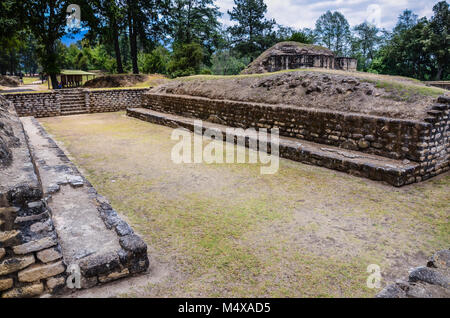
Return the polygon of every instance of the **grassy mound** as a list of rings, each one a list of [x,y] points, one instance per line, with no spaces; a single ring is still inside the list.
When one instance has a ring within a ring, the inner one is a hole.
[[[12,87],[16,87],[20,85],[20,81],[16,78],[11,76],[1,75],[0,76],[0,86]]]
[[[178,79],[153,89],[154,92],[205,97],[209,98],[296,106],[314,109],[323,109],[357,113],[394,118],[422,120],[427,116],[427,112],[437,96],[449,93],[445,90],[426,86],[415,79],[357,72],[351,72],[323,69],[302,69],[260,74],[229,76],[193,76]]]

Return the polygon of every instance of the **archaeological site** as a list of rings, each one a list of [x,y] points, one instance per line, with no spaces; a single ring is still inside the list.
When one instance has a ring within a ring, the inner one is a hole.
[[[280,71],[283,70],[296,69],[312,67],[352,71],[356,71],[357,67],[357,60],[354,58],[336,56],[331,50],[321,46],[296,42],[280,42],[264,52],[245,69],[242,72],[242,74],[255,74]]]
[[[377,304],[387,303],[410,308],[419,301],[403,302],[405,298],[450,298],[450,10],[449,0],[292,0],[288,1],[248,0],[97,0],[0,0],[0,314],[28,309],[35,315],[41,302],[45,314],[56,307],[45,302],[67,303],[58,314],[77,314],[87,307],[72,305],[83,298],[114,299],[105,306],[96,306],[104,316],[109,311],[137,309],[124,303],[139,299],[144,313],[183,314],[211,317],[241,313],[289,316],[310,306],[315,313],[341,305],[339,299],[368,299]],[[342,313],[356,312],[353,305]],[[32,300],[33,306],[20,306]],[[321,298],[319,306],[312,300]]]
[[[220,77],[216,78],[196,77],[170,81],[151,89],[71,89],[37,93],[13,93],[1,95],[0,124],[0,173],[0,288],[2,297],[27,297],[45,295],[66,295],[73,292],[66,283],[79,272],[81,276],[78,288],[84,289],[147,271],[153,255],[147,255],[147,245],[119,215],[106,198],[95,189],[43,127],[38,119],[74,115],[126,111],[126,116],[154,124],[186,129],[197,133],[196,120],[204,121],[200,131],[210,128],[224,132],[228,127],[241,128],[248,147],[253,137],[245,134],[245,129],[279,128],[279,154],[282,158],[338,171],[399,187],[424,181],[449,171],[449,123],[450,98],[444,94],[438,97],[426,96],[416,92],[421,87],[416,83],[401,99],[391,90],[379,86],[376,81],[355,74],[332,70],[308,69],[299,71],[262,75],[244,75],[233,78]],[[325,53],[318,57],[329,66],[335,65],[333,58]],[[265,59],[278,68],[283,58],[273,55],[273,59]],[[383,292],[380,297],[387,295],[402,288],[397,285]],[[297,63],[306,56],[295,51]],[[442,291],[431,290],[440,296]]]

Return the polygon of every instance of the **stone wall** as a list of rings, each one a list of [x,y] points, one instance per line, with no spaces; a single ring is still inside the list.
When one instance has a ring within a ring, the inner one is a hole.
[[[7,100],[12,101],[14,105],[18,116],[51,117],[60,115],[60,110],[61,106],[60,103],[61,97],[59,93],[53,92],[47,92],[43,93],[25,93],[7,94],[3,95]]]
[[[353,58],[345,57],[336,57],[335,60],[335,68],[337,69],[349,71],[356,71],[357,69],[357,59]]]
[[[309,67],[317,67],[330,69],[334,69],[334,65],[335,61],[333,56],[321,55],[306,54],[304,55],[282,55],[270,56],[264,64],[268,72],[274,72],[283,70],[294,69]]]
[[[20,117],[31,116],[38,118],[58,116],[62,114],[70,114],[70,112],[62,112],[62,102],[65,97],[64,91],[70,91],[68,90],[57,91],[38,93],[22,93],[8,94],[2,95],[14,104],[17,113]],[[84,92],[84,113],[110,112],[124,110],[131,105],[139,105],[141,100],[141,95],[149,90],[145,88],[140,89],[110,89],[94,90],[82,89]],[[82,113],[78,111],[77,114]]]
[[[65,164],[58,164],[52,172],[59,181],[51,185],[51,190],[43,188],[42,177],[39,173],[38,165],[51,164],[55,160],[36,159],[37,150],[31,146],[31,140],[24,131],[24,127],[14,110],[13,103],[0,95],[0,129],[0,139],[6,141],[8,160],[0,160],[0,297],[5,298],[30,297],[48,294],[71,292],[66,286],[67,274],[64,247],[58,234],[51,207],[52,197],[64,185],[79,189],[80,181],[87,186],[90,196],[96,203],[96,212],[100,221],[109,230],[116,232],[120,249],[110,254],[97,254],[91,257],[80,257],[81,288],[86,288],[145,271],[148,267],[147,247],[144,241],[134,233],[130,226],[122,220],[106,199],[99,195],[46,133],[42,130],[43,136],[49,140],[49,149],[57,152],[58,156]],[[71,171],[76,172],[76,176],[66,174]],[[76,250],[81,256],[86,250]],[[80,202],[68,202],[69,206]]]
[[[89,103],[89,113],[109,112],[113,112],[117,111],[124,110],[131,105],[140,105],[141,99],[142,94],[148,91],[148,89],[118,89],[114,90],[107,89],[103,90],[94,90],[88,91]]]
[[[142,106],[152,110],[210,121],[217,120],[227,126],[247,128],[251,127],[262,128],[269,128],[278,127],[282,136],[291,137],[310,141],[320,144],[325,144],[399,160],[409,160],[421,163],[421,170],[415,173],[425,179],[449,169],[449,100],[442,97],[429,113],[429,117],[424,122],[388,118],[350,113],[323,111],[289,106],[273,105],[210,99],[198,97],[148,93],[143,95]]]
[[[143,106],[158,111],[208,120],[211,116],[218,117],[228,126],[246,128],[251,127],[266,128],[279,127],[281,136],[292,137],[312,141],[318,143],[332,145],[374,154],[396,159],[407,159],[418,161],[420,154],[417,145],[420,135],[427,131],[428,124],[424,123],[350,113],[333,112],[286,106],[250,103],[224,100],[216,100],[187,96],[179,96],[164,94],[145,94],[143,98]]]
[[[61,280],[66,268],[62,260],[61,248],[59,245],[49,209],[43,199],[43,194],[38,175],[36,174],[21,124],[11,104],[1,97],[0,120],[3,124],[6,117],[5,109],[9,107],[9,124],[16,143],[11,149],[13,161],[5,166],[0,166],[0,294],[2,298],[17,297],[29,297],[39,295],[47,291],[52,291],[56,281]]]
[[[422,132],[418,146],[420,156],[418,161],[421,165],[421,169],[419,175],[424,176],[424,178],[428,178],[449,170],[450,166],[450,111],[450,97],[442,97],[444,96],[438,98],[436,103],[428,113],[429,117],[425,118],[427,125],[427,129]]]

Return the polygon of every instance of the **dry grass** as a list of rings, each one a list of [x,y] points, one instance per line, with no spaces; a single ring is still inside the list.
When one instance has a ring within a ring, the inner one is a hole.
[[[381,265],[384,283],[405,275],[410,267],[422,265],[427,257],[438,249],[448,248],[450,244],[449,208],[450,204],[449,192],[450,178],[448,174],[432,180],[399,189],[334,171],[281,159],[280,171],[275,175],[259,175],[259,165],[240,164],[214,165],[175,165],[170,159],[171,148],[176,142],[170,139],[171,129],[128,118],[122,112],[39,119],[48,131],[64,146],[99,192],[109,198],[116,209],[148,243],[152,269],[151,274],[88,291],[90,296],[165,297],[186,296],[211,297],[372,297],[377,291],[366,288],[367,266],[373,263]]]

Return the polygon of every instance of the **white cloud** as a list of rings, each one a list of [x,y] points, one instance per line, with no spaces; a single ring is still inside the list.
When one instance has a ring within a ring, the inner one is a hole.
[[[432,17],[432,7],[440,0],[334,0],[265,0],[268,7],[267,17],[276,19],[277,23],[297,28],[303,28],[305,27],[314,28],[316,20],[324,13],[328,10],[335,11],[339,11],[345,15],[351,26],[359,24],[366,20],[374,22],[380,27],[390,29],[394,27],[397,21],[398,16],[406,9],[410,9],[420,16]],[[220,8],[221,12],[225,13],[234,6],[234,0],[217,0],[217,4]],[[231,25],[228,14],[224,14],[220,21],[226,25]]]

